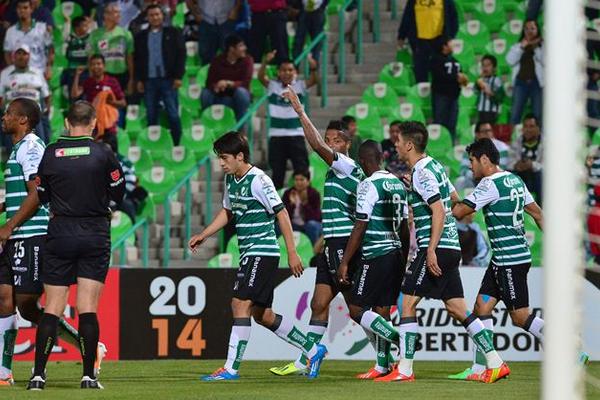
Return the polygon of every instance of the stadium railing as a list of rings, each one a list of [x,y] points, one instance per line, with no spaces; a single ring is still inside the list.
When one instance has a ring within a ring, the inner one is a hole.
[[[338,83],[346,83],[346,45],[345,36],[346,30],[345,17],[345,13],[348,7],[355,1],[356,1],[357,17],[357,32],[355,61],[356,65],[362,63],[363,57],[363,39],[362,35],[363,15],[363,1],[361,0],[347,0],[338,12],[338,26],[339,30],[338,49]],[[375,1],[376,7],[379,7],[379,0]]]
[[[136,233],[142,227],[142,241],[141,245],[142,257],[142,267],[148,267],[149,255],[149,222],[146,218],[142,217],[126,232],[119,238],[111,244],[111,253],[117,250],[119,251],[119,265],[123,266],[127,264],[127,257],[126,250],[127,240]]]

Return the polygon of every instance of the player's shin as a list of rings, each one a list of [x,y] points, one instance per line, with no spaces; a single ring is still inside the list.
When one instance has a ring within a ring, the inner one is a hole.
[[[325,333],[327,329],[328,321],[310,320],[307,334],[307,338],[311,343],[318,344],[321,340]],[[295,362],[296,368],[305,368],[308,361],[307,356],[303,353]]]
[[[83,376],[86,376],[92,379],[95,379],[94,365],[96,358],[99,335],[99,326],[96,313],[83,313],[79,315],[79,341],[80,349],[83,361]]]
[[[16,313],[5,316],[0,316],[0,379],[9,378],[11,374],[13,355],[16,337],[17,335],[17,320]]]
[[[233,324],[230,336],[228,350],[227,359],[225,365],[225,369],[232,374],[237,374],[251,333],[251,318],[234,318]]]
[[[271,330],[278,336],[285,341],[302,350],[310,360],[317,352],[317,346],[312,342],[308,340],[307,336],[291,323],[288,319],[281,315],[277,314],[275,316],[275,321],[272,326],[268,327]]]
[[[486,361],[485,354],[480,350],[479,346],[475,346],[474,351],[474,355],[473,364],[471,368],[473,373],[479,373],[483,372],[486,368]],[[479,318],[483,324],[486,332],[493,344],[493,328],[494,326],[493,321],[493,317],[490,315],[480,315]]]
[[[400,333],[400,358],[398,366],[398,370],[402,375],[409,376],[413,375],[413,368],[412,368],[416,346],[418,327],[417,317],[403,317],[400,321],[399,329]]]
[[[527,319],[523,327],[522,328],[534,335],[538,339],[543,342],[543,334],[544,320],[531,314]]]
[[[485,327],[480,319],[475,314],[471,314],[463,321],[463,325],[476,345],[484,354],[486,361],[487,368],[498,368],[504,363],[496,351],[493,344],[491,336],[486,331]]]
[[[366,329],[378,336],[399,346],[399,335],[395,328],[387,321],[382,317],[376,313],[369,310],[365,310],[359,318],[356,319],[364,329]]]
[[[36,332],[36,340],[35,365],[33,375],[36,376],[45,376],[45,369],[49,356],[56,341],[57,333],[58,317],[52,314],[44,313],[41,319]]]

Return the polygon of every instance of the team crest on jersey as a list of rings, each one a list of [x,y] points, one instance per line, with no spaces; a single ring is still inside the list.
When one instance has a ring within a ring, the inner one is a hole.
[[[509,176],[511,175],[504,177],[503,182],[504,186],[508,188],[511,188],[520,183],[520,179],[515,176]]]
[[[108,45],[108,41],[106,40],[100,40],[98,43],[98,45],[99,49],[103,50],[107,49]]]
[[[248,193],[248,187],[245,186],[241,188],[241,196],[246,197],[247,197]]]

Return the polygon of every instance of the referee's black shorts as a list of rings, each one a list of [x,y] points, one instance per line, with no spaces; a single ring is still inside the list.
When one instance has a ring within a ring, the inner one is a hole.
[[[110,220],[106,217],[99,217],[83,218],[58,216],[51,219],[48,228],[48,232],[42,271],[42,283],[57,286],[69,286],[76,283],[78,278],[85,278],[104,283],[108,272],[111,245],[110,236]]]

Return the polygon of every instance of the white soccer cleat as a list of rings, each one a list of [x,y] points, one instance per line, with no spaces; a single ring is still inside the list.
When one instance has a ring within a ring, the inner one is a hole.
[[[104,358],[108,352],[107,348],[105,344],[101,342],[98,342],[97,351],[97,355],[96,360],[94,366],[94,372],[96,376],[98,376],[100,372],[101,368],[101,364]]]

